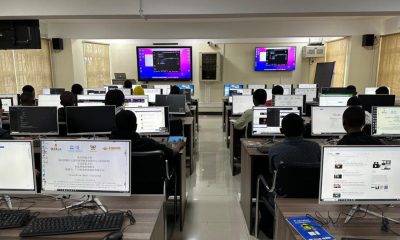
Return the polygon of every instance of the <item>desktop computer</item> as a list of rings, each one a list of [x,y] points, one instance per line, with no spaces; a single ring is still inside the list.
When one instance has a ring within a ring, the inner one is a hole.
[[[320,107],[316,106],[312,107],[311,114],[311,136],[337,136],[344,135],[347,133],[343,127],[343,122],[342,118],[343,114],[347,107],[335,107],[331,106],[327,107]]]
[[[161,89],[162,91],[162,93],[160,94],[164,95],[168,95],[170,92],[171,85],[154,85],[154,89]]]
[[[9,106],[17,106],[19,104],[18,101],[18,95],[16,94],[0,94],[0,98],[3,99],[3,98],[6,99],[6,104],[8,103],[8,104],[10,103],[8,99],[7,101],[7,99],[11,98],[12,100],[12,105]],[[8,106],[4,106],[6,107]]]
[[[295,88],[294,90],[294,94],[297,95],[306,95],[306,102],[312,102],[316,99],[318,98],[318,93],[317,88]]]
[[[131,111],[135,113],[137,120],[137,130],[136,130],[139,134],[146,135],[169,135],[169,120],[168,107],[126,107],[125,110]]]
[[[119,90],[123,92],[124,96],[131,96],[132,94],[132,89],[128,88],[120,88]]]
[[[149,105],[149,96],[143,95],[133,95],[131,96],[125,96],[125,99],[124,106],[129,107],[148,107]]]
[[[253,96],[251,95],[233,95],[232,98],[232,115],[239,115],[243,114],[246,110],[251,109],[252,109],[254,105],[253,100]]]
[[[149,97],[149,102],[151,103],[155,103],[156,99],[156,95],[161,95],[162,93],[162,89],[158,88],[159,89],[155,88],[154,89],[146,88],[148,89],[144,89],[144,95],[150,96]]]
[[[192,84],[178,84],[180,85],[176,85],[182,90],[186,89],[191,91],[190,92],[191,96],[195,95],[194,94],[194,85]]]
[[[258,89],[264,89],[268,86],[265,84],[248,84],[247,87],[248,89],[252,89],[254,91]]]
[[[292,93],[292,84],[273,84],[273,87],[278,85],[282,87],[284,90],[283,96],[284,95],[291,95]]]
[[[371,114],[372,106],[394,106],[395,104],[395,95],[358,95],[360,101],[364,110],[370,112]]]
[[[253,107],[253,113],[252,132],[252,136],[283,136],[280,131],[282,119],[287,115],[291,113],[294,113],[301,116],[301,108],[297,107]]]
[[[376,89],[377,91],[378,87],[366,87],[364,93],[366,95],[375,95],[376,93]],[[390,89],[388,86],[389,92],[390,94]]]
[[[318,88],[318,84],[298,84],[298,88]]]
[[[51,95],[39,95],[38,98],[38,106],[53,106],[59,108],[63,107],[62,106],[60,102],[60,95],[58,94],[53,94]]]
[[[106,134],[110,134],[115,127],[115,106],[98,106],[78,107],[72,106],[70,107],[66,107],[66,121],[67,135],[87,135]]]
[[[105,95],[106,93],[106,89],[104,88],[97,88],[95,89],[84,89],[84,90],[83,94],[86,95],[90,95],[101,94]]]
[[[321,94],[319,98],[319,106],[347,106],[347,100],[353,96],[348,94],[341,95],[335,94],[331,94],[325,95],[327,94]]]
[[[2,108],[5,113],[8,113],[9,111],[9,107],[13,106],[14,105],[13,98],[11,97],[4,97],[0,96],[1,104],[2,104]]]
[[[105,100],[105,94],[94,94],[90,95],[77,95],[77,99],[78,103],[81,102],[104,102]]]
[[[103,102],[79,102],[78,101],[77,106],[81,107],[88,106],[105,106],[105,103]]]
[[[171,114],[175,114],[182,115],[186,114],[186,96],[184,95],[156,95],[156,100],[155,105],[158,106],[168,106],[169,108],[169,113]]]
[[[9,116],[10,114],[10,131],[11,135],[59,135],[58,120],[58,114],[57,107],[46,107],[24,106],[14,106],[10,108]]]
[[[301,107],[303,114],[305,110],[306,99],[306,96],[304,95],[273,95],[273,106],[284,107]]]
[[[231,90],[236,90],[245,88],[243,84],[224,84],[224,97],[232,96],[231,94]]]
[[[387,107],[381,106],[375,107],[375,105],[372,109],[372,119],[371,130],[373,136],[382,137],[400,137],[400,107],[395,106]]]

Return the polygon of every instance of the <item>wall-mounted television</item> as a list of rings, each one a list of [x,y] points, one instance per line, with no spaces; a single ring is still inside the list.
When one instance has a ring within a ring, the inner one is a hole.
[[[296,62],[296,47],[278,47],[270,48],[260,47],[256,47],[255,52],[255,71],[291,71],[295,70]]]
[[[192,47],[173,47],[169,46],[157,47],[152,46],[150,47],[137,47],[138,81],[192,81]]]

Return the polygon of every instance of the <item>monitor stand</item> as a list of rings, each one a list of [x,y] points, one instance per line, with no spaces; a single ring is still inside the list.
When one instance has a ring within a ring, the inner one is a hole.
[[[11,198],[7,195],[3,195],[5,196],[0,197],[0,200],[4,200],[5,201],[8,208],[11,209],[12,209],[12,205]]]
[[[361,207],[361,205],[354,205],[347,215],[347,216],[344,223],[346,224],[347,223],[351,220],[356,212],[363,212],[363,213],[372,215],[380,218],[384,218],[395,223],[400,224],[400,221],[390,218],[386,217],[383,215],[379,213],[374,212],[367,209]]]
[[[72,204],[60,210],[65,210],[80,206],[89,203],[94,203],[105,213],[107,213],[108,212],[106,208],[103,206],[101,202],[96,196],[92,195],[87,195],[88,197],[88,199],[75,203]]]

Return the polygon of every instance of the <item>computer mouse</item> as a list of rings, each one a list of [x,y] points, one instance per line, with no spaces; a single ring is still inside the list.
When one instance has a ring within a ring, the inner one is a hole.
[[[122,240],[123,234],[123,233],[119,231],[116,231],[112,232],[106,235],[103,240]]]

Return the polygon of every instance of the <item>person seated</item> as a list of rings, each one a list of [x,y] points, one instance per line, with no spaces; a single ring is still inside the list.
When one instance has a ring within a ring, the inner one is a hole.
[[[125,80],[123,86],[123,88],[132,89],[132,82],[129,80]]]
[[[124,96],[123,92],[117,89],[112,90],[108,91],[105,97],[105,105],[112,105],[116,107],[115,112],[115,114],[117,114],[124,109],[123,105],[125,100],[125,96]]]
[[[361,102],[357,96],[352,96],[354,97],[349,98],[347,102],[347,106],[355,106],[362,107],[362,106]],[[367,111],[365,111],[365,124],[372,124],[372,117],[371,113],[370,113]]]
[[[133,95],[140,95],[140,96],[144,95],[144,91],[143,87],[139,86],[136,86],[133,90]]]
[[[375,92],[377,94],[382,94],[386,95],[390,94],[389,88],[386,87],[386,86],[382,86],[378,88],[377,88]]]
[[[76,106],[76,102],[75,97],[73,93],[68,91],[64,91],[60,96],[60,104],[64,107],[59,108],[58,111],[58,121],[61,122],[65,122],[66,120],[66,107],[71,106]]]
[[[23,92],[20,97],[20,105],[23,106],[35,106],[36,104],[36,102],[34,96],[33,97],[32,93],[28,92]]]
[[[71,88],[71,92],[76,96],[76,95],[80,95],[83,94],[84,89],[83,88],[80,84],[73,84]]]
[[[1,118],[3,113],[2,104],[1,98],[0,100],[0,140],[11,139],[12,139],[12,138],[7,130],[3,129],[2,126],[2,120]]]
[[[344,111],[342,119],[343,119],[343,127],[347,133],[342,139],[338,141],[337,145],[382,145],[381,141],[371,136],[369,136],[365,133],[362,130],[365,124],[365,112],[362,108],[355,106],[350,106]]]
[[[252,108],[247,110],[241,115],[241,117],[235,121],[234,126],[235,129],[240,130],[245,129],[248,125],[249,123],[253,121],[253,110]],[[267,98],[267,94],[265,90],[263,89],[257,89],[253,94],[253,102],[254,106],[265,106],[265,103]]]
[[[283,87],[279,85],[277,85],[273,87],[272,90],[272,95],[283,95],[284,91]],[[273,105],[272,100],[272,96],[270,100],[266,101],[265,105],[267,106],[271,106]]]
[[[354,96],[358,95],[357,94],[357,90],[355,86],[353,85],[349,85],[346,87],[346,91],[347,90]]]
[[[35,89],[30,85],[25,85],[22,89],[22,93],[30,93],[33,97],[34,99],[35,97]]]
[[[285,137],[283,142],[274,145],[270,147],[268,151],[269,155],[270,163],[270,169],[274,170],[278,169],[279,165],[285,163],[319,163],[321,156],[321,148],[319,144],[315,142],[302,139],[305,128],[304,121],[300,115],[292,113],[285,116],[282,120],[281,128],[281,132]]]
[[[181,90],[180,89],[177,85],[172,85],[174,86],[171,86],[169,95],[177,95],[181,94]],[[185,112],[190,114],[191,112],[187,102],[186,103],[185,108]]]

